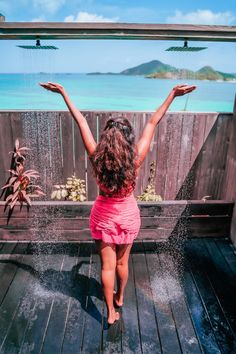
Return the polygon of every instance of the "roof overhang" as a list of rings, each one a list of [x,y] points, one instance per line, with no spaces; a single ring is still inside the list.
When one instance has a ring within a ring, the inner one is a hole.
[[[76,39],[129,40],[179,40],[202,41],[225,42],[236,42],[236,26],[197,25],[171,24],[159,24],[125,23],[86,23],[48,22],[0,22],[0,40],[30,40],[39,38],[47,40],[50,39],[57,40]]]

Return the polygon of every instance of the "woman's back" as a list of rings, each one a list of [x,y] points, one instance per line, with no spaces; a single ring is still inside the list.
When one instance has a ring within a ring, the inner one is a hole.
[[[123,187],[118,191],[114,193],[115,192],[112,192],[102,184],[100,183],[99,182],[97,178],[96,181],[99,187],[99,194],[105,196],[105,197],[120,198],[124,198],[129,196],[133,193],[134,189],[133,185],[131,184],[127,187]]]

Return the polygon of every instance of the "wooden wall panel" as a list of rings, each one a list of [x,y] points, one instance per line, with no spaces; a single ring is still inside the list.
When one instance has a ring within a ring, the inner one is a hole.
[[[166,177],[165,190],[165,199],[174,199],[173,196],[176,196],[178,180],[178,170],[180,159],[181,140],[182,126],[182,119],[183,119],[181,114],[177,117],[171,113],[167,118],[169,119],[169,133],[167,137],[166,136],[169,147],[168,152]]]
[[[230,134],[226,138],[228,141],[228,149],[226,162],[225,171],[222,181],[221,197],[229,200],[236,201],[236,99],[235,97],[234,109],[234,113],[229,125],[229,130]],[[230,235],[233,242],[236,247],[236,207],[234,207],[234,210],[231,225],[231,231]]]
[[[150,163],[154,160],[157,164],[156,179],[156,193],[161,195],[164,200],[187,199],[200,199],[205,195],[211,195],[213,199],[223,199],[232,198],[232,179],[236,177],[234,165],[235,153],[233,146],[233,114],[169,112],[160,122],[157,127],[154,138],[151,144],[149,153],[141,168],[134,196],[140,195],[146,186],[148,180]],[[14,139],[18,136],[28,146],[32,149],[32,156],[27,159],[27,168],[36,168],[41,174],[41,184],[45,184],[47,195],[45,199],[49,198],[55,183],[61,184],[65,182],[66,178],[74,173],[79,177],[87,180],[88,200],[93,200],[97,197],[98,189],[92,174],[92,168],[85,151],[79,129],[68,112],[15,112],[0,112],[0,145],[1,149],[0,170],[0,184],[4,184],[7,174],[5,170],[9,168],[10,157],[7,152],[13,149]],[[130,120],[133,125],[137,142],[140,137],[146,123],[151,116],[151,112],[112,112],[84,111],[86,118],[97,142],[107,119],[121,115]],[[232,150],[229,156],[228,149]]]
[[[158,127],[158,137],[156,150],[157,154],[156,163],[156,193],[162,197],[164,200],[165,192],[165,187],[167,172],[167,165],[168,147],[167,134],[168,122],[167,115],[159,122]]]
[[[65,181],[67,177],[71,177],[74,172],[74,160],[73,155],[74,151],[73,144],[73,120],[69,113],[65,113],[61,115],[62,138],[63,163],[63,181]]]
[[[184,113],[182,119],[182,126],[180,146],[180,150],[178,158],[178,170],[176,175],[177,179],[177,184],[176,195],[178,195],[183,183],[187,176],[190,172],[192,164],[191,153],[192,155],[193,145],[194,123],[195,118],[194,114],[188,114]],[[185,197],[185,199],[190,199],[189,197],[187,188],[183,188],[182,193]],[[191,178],[189,178],[189,183],[192,183]]]
[[[155,163],[157,159],[157,149],[156,151],[157,141],[158,129],[156,129],[153,139],[151,143],[149,151],[147,156],[143,163],[143,164],[140,169],[140,173],[138,178],[139,180],[139,188],[141,189],[137,189],[140,195],[145,189],[148,183],[149,172],[150,168],[150,164],[154,159]],[[138,120],[141,123],[139,127],[140,129],[139,136],[137,136],[137,141],[138,141],[142,134],[145,126],[151,116],[150,112],[146,114],[145,113],[141,113],[141,114],[136,113],[134,119]],[[136,131],[135,134],[137,134]]]
[[[86,164],[86,168],[87,176],[86,174],[87,188],[87,196],[88,200],[95,200],[98,193],[98,190],[96,182],[93,173],[92,165],[87,153],[86,151],[86,160],[87,160]],[[88,124],[96,142],[98,139],[98,133],[97,128],[98,124],[97,119],[97,115],[92,112],[86,112],[85,116],[87,120]]]
[[[86,181],[86,156],[85,149],[82,138],[80,132],[79,127],[75,121],[73,121],[74,142],[74,171],[73,171],[76,176],[77,177],[85,181]]]
[[[67,159],[67,156],[63,155],[63,151],[62,146],[63,148],[62,135],[63,137],[62,128],[62,122],[63,120],[60,113],[59,115],[55,112],[51,112],[48,122],[49,130],[49,137],[48,135],[50,150],[50,159],[51,181],[51,187],[48,191],[49,198],[51,193],[54,189],[53,185],[65,183],[63,174],[64,168],[63,164],[65,159]],[[70,119],[69,115],[67,118]]]
[[[7,177],[8,179],[9,173],[6,171],[10,168],[11,160],[11,156],[8,152],[13,151],[14,147],[13,140],[12,128],[11,113],[7,112],[5,113],[0,113],[0,118],[1,122],[0,127],[0,155],[1,153],[0,162],[0,170],[1,186],[5,184]]]

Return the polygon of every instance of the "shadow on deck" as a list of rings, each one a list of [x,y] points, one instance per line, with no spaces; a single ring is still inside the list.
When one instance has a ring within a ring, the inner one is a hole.
[[[236,256],[234,248],[227,239],[206,239],[188,239],[180,244],[173,241],[166,244],[153,242],[140,242],[134,244],[130,261],[130,274],[120,321],[108,328],[106,320],[106,311],[100,284],[100,262],[93,243],[80,244],[74,243],[53,244],[27,243],[0,243],[0,353],[101,353],[166,353],[170,354],[187,353],[236,353],[236,318],[235,295]]]

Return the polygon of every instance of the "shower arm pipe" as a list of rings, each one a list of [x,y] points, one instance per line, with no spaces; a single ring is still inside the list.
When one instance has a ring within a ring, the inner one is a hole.
[[[197,25],[171,24],[154,24],[132,23],[94,23],[38,22],[0,22],[0,40],[30,40],[39,38],[44,39],[62,40],[67,39],[83,39],[136,40],[177,40],[225,42],[236,42],[236,26]]]

